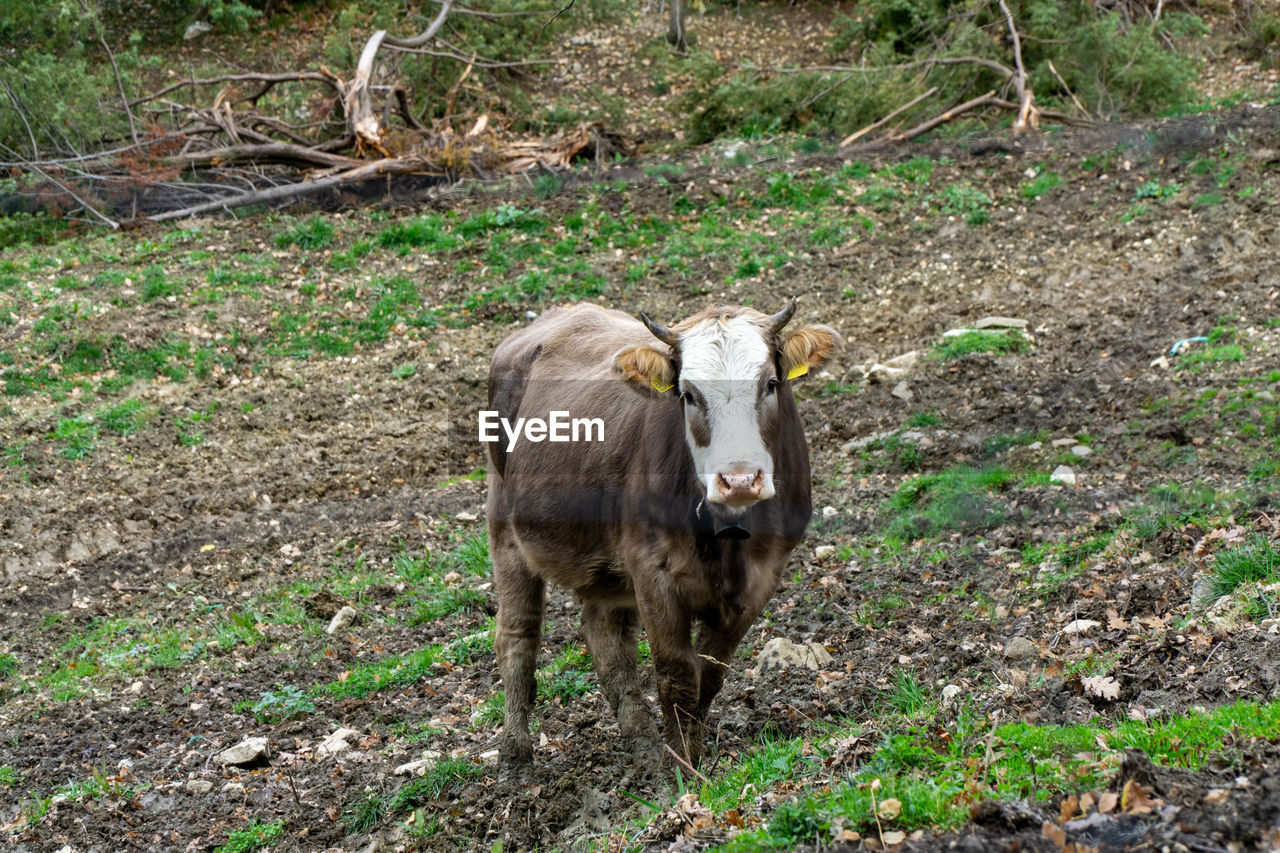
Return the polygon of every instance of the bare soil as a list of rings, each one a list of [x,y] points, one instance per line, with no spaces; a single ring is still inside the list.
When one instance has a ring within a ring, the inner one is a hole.
[[[768,614],[749,635],[712,713],[718,760],[728,763],[757,744],[760,734],[818,738],[828,725],[872,720],[895,673],[908,670],[933,692],[954,684],[983,716],[1051,723],[1115,720],[1280,696],[1278,622],[1213,625],[1194,615],[1193,588],[1216,542],[1192,522],[1092,554],[1060,580],[1027,559],[1027,546],[1077,541],[1118,528],[1164,484],[1205,485],[1236,496],[1232,525],[1276,536],[1276,481],[1252,475],[1277,454],[1274,400],[1280,393],[1280,114],[1275,107],[1017,141],[999,137],[922,145],[906,153],[937,159],[930,187],[966,181],[1000,200],[984,225],[900,204],[868,235],[726,289],[723,271],[695,261],[687,276],[624,283],[625,257],[592,257],[608,281],[600,302],[673,321],[714,300],[773,306],[799,294],[799,319],[834,324],[850,342],[842,365],[801,393],[814,467],[816,520]],[[394,580],[343,597],[328,580],[426,549],[440,555],[483,524],[484,483],[458,478],[484,465],[480,445],[459,440],[482,401],[489,354],[510,329],[491,311],[458,328],[404,331],[342,359],[267,359],[251,350],[204,382],[154,382],[134,392],[168,417],[220,404],[194,448],[160,428],[102,442],[90,458],[73,462],[49,450],[30,453],[25,477],[7,469],[0,494],[1,650],[17,658],[22,678],[0,682],[0,761],[19,777],[0,792],[0,846],[18,850],[212,850],[249,820],[285,822],[276,850],[553,850],[609,843],[622,848],[700,849],[728,836],[724,825],[690,836],[679,821],[653,821],[637,799],[670,803],[672,780],[625,753],[600,692],[542,703],[533,784],[512,787],[490,756],[500,724],[477,714],[499,685],[492,652],[363,699],[317,699],[314,714],[262,724],[240,705],[279,685],[322,686],[365,662],[481,631],[494,604],[419,625],[405,621]],[[1268,850],[1280,826],[1280,747],[1253,743],[1195,773],[1126,757],[1112,788],[1140,776],[1173,810],[1066,828],[1079,849]],[[56,701],[36,677],[97,620],[128,615],[167,625],[239,610],[300,579],[330,590],[303,624],[258,623],[261,639],[175,665],[98,678],[84,694]],[[1066,461],[1079,477],[1074,487],[1038,483],[1010,492],[1007,520],[979,534],[953,534],[896,555],[877,549],[891,494],[917,471],[862,441],[914,429],[924,471],[999,463],[1020,474],[1046,473]],[[401,786],[392,769],[429,750],[474,762],[480,774],[429,804],[439,831],[418,841],[392,820],[352,834],[347,817],[363,799]],[[101,317],[99,330],[137,341],[232,316],[250,333],[305,278],[311,257],[287,256],[268,299],[236,298],[215,309],[162,301]],[[944,332],[992,315],[1026,319],[1034,342],[1026,353],[921,359],[904,382],[865,383],[855,365],[932,348]],[[1058,802],[1033,802],[1022,811],[982,808],[962,830],[913,835],[902,849],[1059,850],[1041,824],[1058,818]],[[632,168],[604,176],[631,184],[610,199],[635,216],[668,216],[676,194],[698,205],[724,191],[765,192],[767,167],[736,169],[694,165],[673,188]],[[822,643],[835,658],[828,672],[789,671],[763,680],[746,672],[772,636]],[[267,253],[277,227],[259,220],[199,222],[211,250]],[[1170,346],[1229,325],[1245,359],[1182,368]],[[21,397],[0,422],[7,440],[42,441],[56,425],[59,408]],[[418,277],[441,304],[467,288],[448,266],[413,255],[368,261]],[[47,815],[30,822],[26,805],[98,771],[125,793],[51,803]],[[481,192],[457,202],[463,213],[502,201],[541,206],[553,223],[579,208],[586,188],[545,200]],[[546,658],[579,639],[575,602],[556,591],[549,602]],[[213,756],[252,734],[269,738],[270,760],[254,769],[218,766]],[[1114,660],[1115,698],[1090,695],[1072,665],[1091,656]],[[1037,166],[1060,171],[1064,181],[1034,200],[1017,194]],[[1131,221],[1121,221],[1150,181],[1180,188]],[[340,602],[356,605],[361,619],[332,638],[321,630]],[[323,757],[317,745],[339,725],[359,732],[348,751]],[[1067,460],[1051,440],[1084,436],[1092,454]],[[787,162],[788,171],[841,169],[834,156]],[[1231,162],[1227,177],[1190,168],[1198,156]],[[1004,656],[1015,636],[1035,644],[1028,660]],[[1044,435],[1040,448],[991,440],[1031,432]],[[1082,618],[1100,623],[1089,634],[1063,631]],[[936,425],[906,426],[920,412],[937,415]],[[208,794],[188,790],[189,780],[212,782]],[[411,364],[417,373],[401,380],[391,368]],[[364,229],[358,215],[334,221]]]

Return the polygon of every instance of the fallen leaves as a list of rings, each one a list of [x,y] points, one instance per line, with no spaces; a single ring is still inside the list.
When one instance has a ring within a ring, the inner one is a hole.
[[[1113,701],[1119,698],[1120,692],[1120,685],[1113,677],[1104,675],[1081,678],[1081,684],[1087,694],[1109,701]]]

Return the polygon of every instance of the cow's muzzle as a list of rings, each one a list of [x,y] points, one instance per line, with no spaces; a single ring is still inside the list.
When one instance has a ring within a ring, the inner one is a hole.
[[[747,471],[721,472],[716,475],[714,484],[717,493],[714,502],[734,506],[748,506],[762,499],[765,486],[765,476],[763,470],[757,469],[753,472]]]

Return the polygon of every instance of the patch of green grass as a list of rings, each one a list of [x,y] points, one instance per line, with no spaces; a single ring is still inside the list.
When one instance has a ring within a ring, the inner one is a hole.
[[[446,230],[444,217],[437,215],[430,215],[423,217],[394,223],[385,228],[376,236],[375,241],[378,246],[398,249],[401,254],[407,254],[410,249],[417,248],[433,251],[446,251],[456,248],[459,244],[459,240]]]
[[[255,853],[278,841],[284,833],[285,821],[279,820],[269,823],[262,824],[254,821],[244,828],[229,833],[226,842],[215,849],[214,853]]]
[[[941,360],[953,360],[972,353],[993,353],[998,354],[1027,352],[1029,345],[1019,330],[973,330],[945,338],[935,348],[931,356]]]
[[[0,786],[11,787],[16,785],[20,780],[20,776],[13,767],[6,765],[0,765]]]
[[[469,782],[483,776],[484,772],[482,767],[467,760],[454,758],[441,758],[432,765],[423,776],[411,781],[398,790],[389,800],[387,812],[393,814],[433,802],[445,794],[459,790]]]
[[[435,664],[445,658],[440,645],[430,645],[406,655],[392,655],[376,661],[357,663],[345,676],[319,688],[334,698],[362,698],[376,691],[413,684],[433,673]]]
[[[1145,199],[1165,199],[1174,196],[1181,190],[1181,186],[1176,182],[1172,181],[1166,184],[1156,181],[1147,181],[1138,187],[1133,196],[1134,201]]]
[[[911,541],[945,532],[975,533],[990,529],[1003,521],[1007,514],[995,495],[1015,478],[1002,467],[975,468],[962,466],[947,469],[938,473],[922,475],[904,483],[890,499],[886,508],[890,520],[885,531],[886,536]]]
[[[168,277],[162,267],[158,265],[150,265],[143,271],[140,294],[142,300],[148,302],[158,299],[179,295],[182,291],[182,282]]]
[[[7,679],[16,674],[19,670],[19,663],[16,657],[11,654],[5,653],[0,654],[0,680]]]
[[[1220,346],[1210,346],[1191,350],[1182,354],[1178,358],[1175,369],[1179,370],[1196,371],[1213,364],[1240,362],[1245,361],[1245,354],[1243,348],[1237,344],[1228,344]]]
[[[1038,174],[1029,181],[1019,186],[1019,195],[1028,200],[1035,200],[1053,188],[1063,184],[1062,176],[1054,171],[1046,170],[1042,167],[1037,170]]]
[[[539,698],[543,701],[559,700],[563,704],[567,704],[573,698],[584,695],[591,690],[590,670],[591,666],[590,658],[582,648],[571,645],[558,655],[541,675],[539,682]]]
[[[893,711],[907,718],[913,718],[928,709],[930,700],[924,688],[915,676],[903,670],[899,670],[894,676],[891,688],[884,694],[884,701]]]
[[[275,235],[274,240],[276,246],[280,248],[287,248],[294,246],[300,249],[309,251],[323,248],[329,246],[333,241],[336,233],[332,224],[320,217],[316,216],[307,219],[286,230]]]
[[[1241,586],[1250,583],[1266,585],[1280,582],[1280,552],[1274,543],[1257,534],[1251,534],[1244,543],[1234,548],[1220,552],[1216,556],[1210,578],[1212,599],[1218,599],[1233,593]],[[1279,602],[1274,595],[1259,595],[1248,609],[1248,616],[1256,621],[1271,615]]]
[[[1222,203],[1224,199],[1222,195],[1217,193],[1205,193],[1198,196],[1194,201],[1192,205],[1193,209],[1201,209],[1218,205]]]
[[[942,422],[942,418],[934,412],[930,411],[922,411],[914,414],[905,422],[904,426],[908,428],[929,428],[941,426]]]
[[[153,413],[144,403],[136,399],[131,399],[117,404],[99,409],[95,414],[97,421],[106,429],[120,436],[127,436],[136,433]]]
[[[1166,530],[1189,524],[1195,524],[1207,530],[1213,525],[1216,518],[1227,511],[1230,501],[1228,496],[1219,494],[1213,487],[1205,485],[1183,486],[1176,483],[1157,487],[1149,491],[1144,501],[1135,507],[1126,520],[1125,525],[1139,541],[1149,539]]]
[[[59,453],[65,458],[75,460],[83,459],[92,453],[98,433],[98,427],[90,415],[83,415],[73,418],[61,418],[50,436],[54,440],[64,442],[66,446]]]
[[[1127,223],[1147,214],[1150,210],[1149,206],[1141,203],[1134,203],[1121,215],[1119,221],[1122,223]]]

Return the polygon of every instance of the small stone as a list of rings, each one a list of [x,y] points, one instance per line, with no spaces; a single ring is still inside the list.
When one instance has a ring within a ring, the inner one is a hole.
[[[222,793],[228,797],[237,798],[243,798],[245,794],[245,788],[243,784],[238,782],[227,782],[222,789]]]
[[[822,517],[825,519],[829,519],[838,515],[838,511],[835,507],[827,506],[822,509]]]
[[[1070,467],[1064,465],[1060,465],[1050,474],[1050,482],[1070,486],[1074,486],[1077,481],[1076,475]]]
[[[356,610],[348,605],[342,607],[332,618],[326,630],[327,634],[334,635],[349,628],[354,622],[358,614]]]
[[[815,559],[820,560],[826,559],[834,554],[836,550],[835,546],[829,545],[823,545],[815,547],[814,554]]]
[[[1092,455],[1093,450],[1087,446],[1083,445],[1074,445],[1070,451],[1072,455],[1078,458],[1084,458]]]
[[[1035,451],[1040,451],[1043,447],[1043,443],[1040,441],[1035,441],[1027,445],[1028,450]]]
[[[1069,634],[1083,634],[1102,625],[1099,621],[1088,619],[1078,619],[1072,621],[1064,627],[1063,632]]]
[[[213,30],[213,25],[203,21],[195,21],[188,26],[184,32],[183,39],[186,41],[193,41]]]
[[[322,756],[332,755],[350,748],[350,744],[346,741],[361,734],[356,730],[348,728],[339,728],[324,739],[317,750],[317,755]]]
[[[268,739],[260,736],[248,738],[218,754],[214,760],[221,765],[241,766],[250,764],[266,759],[268,751]]]
[[[1028,321],[1024,319],[996,316],[988,316],[980,319],[974,323],[974,328],[980,330],[992,328],[1025,329],[1028,325]]]
[[[832,663],[834,659],[821,644],[814,642],[804,645],[799,645],[786,638],[776,637],[769,641],[759,655],[758,672],[764,673],[772,669],[807,669],[817,672]]]
[[[1065,438],[1060,438],[1052,440],[1052,446],[1056,448],[1067,447],[1076,444],[1076,440],[1073,438],[1067,437]]]
[[[499,756],[499,750],[493,749],[481,753],[479,757],[483,761],[487,763],[496,761]]]
[[[891,391],[891,395],[906,402],[911,402],[914,398],[914,394],[905,380],[901,380],[897,384]]]
[[[185,790],[190,793],[200,795],[208,794],[213,789],[213,782],[208,780],[196,779],[191,779],[186,782]]]
[[[956,702],[956,701],[963,691],[960,686],[953,684],[946,684],[942,690],[942,700],[944,706],[948,706]]]
[[[1012,661],[1025,661],[1037,658],[1039,653],[1039,649],[1036,643],[1028,638],[1019,636],[1011,639],[1006,645],[1003,653],[1005,658]]]
[[[394,775],[403,775],[420,776],[425,774],[438,761],[441,755],[438,751],[426,751],[421,759],[399,765],[394,770]]]
[[[460,512],[455,517],[457,520],[467,522],[472,522],[476,521],[478,517],[475,513],[469,512]]]

